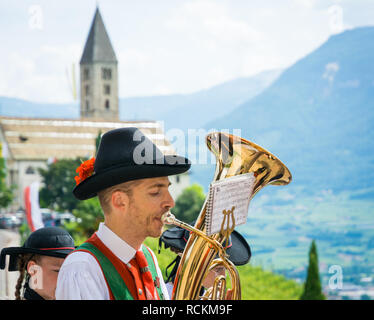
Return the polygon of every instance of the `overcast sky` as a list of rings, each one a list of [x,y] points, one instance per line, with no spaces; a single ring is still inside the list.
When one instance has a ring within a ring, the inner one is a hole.
[[[251,76],[264,70],[286,68],[318,47],[332,35],[354,27],[374,25],[374,0],[135,0],[66,0],[62,1],[52,0],[0,0],[0,96],[16,97],[41,102],[72,102],[73,96],[69,84],[73,63],[78,80],[79,62],[97,2],[119,62],[119,96],[122,97],[194,92],[239,77]]]

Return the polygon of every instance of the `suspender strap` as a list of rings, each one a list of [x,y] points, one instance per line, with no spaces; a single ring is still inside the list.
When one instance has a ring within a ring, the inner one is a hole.
[[[95,233],[84,243],[74,251],[83,251],[91,254],[97,261],[101,268],[108,287],[111,299],[120,300],[132,300],[137,299],[137,289],[133,277],[125,264],[117,257],[113,253],[109,248],[105,246],[103,242],[99,239]],[[161,287],[157,271],[156,264],[150,249],[143,244],[142,249],[148,263],[148,266],[155,284],[158,295],[161,300],[164,300],[164,296]]]
[[[135,300],[137,296],[134,281],[125,264],[112,253],[101,241],[95,234],[93,236],[80,246],[77,250],[87,252],[93,255],[98,262],[103,272],[111,297],[116,300]]]

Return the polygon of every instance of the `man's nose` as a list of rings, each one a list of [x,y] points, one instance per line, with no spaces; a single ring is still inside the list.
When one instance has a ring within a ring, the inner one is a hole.
[[[164,203],[164,207],[168,209],[168,210],[174,207],[175,205],[175,204],[174,200],[169,191],[167,191],[166,199]]]

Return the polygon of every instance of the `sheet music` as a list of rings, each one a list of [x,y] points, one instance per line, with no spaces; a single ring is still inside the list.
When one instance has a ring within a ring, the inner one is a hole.
[[[253,173],[246,174],[235,176],[218,181],[212,182],[209,197],[210,195],[210,203],[208,206],[207,231],[208,235],[220,232],[223,220],[225,219],[225,215],[223,214],[223,210],[230,210],[234,207],[235,226],[246,223],[251,194],[252,195],[255,179]],[[226,229],[227,218],[230,220],[227,216],[224,224]],[[232,224],[232,218],[229,222],[229,228]]]

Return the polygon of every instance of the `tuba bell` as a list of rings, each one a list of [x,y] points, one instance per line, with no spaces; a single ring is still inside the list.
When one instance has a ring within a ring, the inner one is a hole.
[[[235,266],[228,258],[223,247],[226,236],[220,233],[209,236],[206,233],[206,218],[207,198],[193,227],[177,219],[169,212],[163,215],[164,223],[178,226],[190,231],[191,233],[185,248],[176,274],[172,296],[172,300],[185,300],[208,299],[214,300],[226,298],[236,300],[241,300],[241,292],[239,275]],[[266,150],[252,142],[237,136],[226,133],[216,132],[207,135],[206,139],[207,147],[216,156],[216,169],[213,181],[221,180],[234,176],[252,172],[255,178],[255,182],[251,198],[263,187],[269,184],[276,185],[286,185],[290,183],[292,178],[290,171],[279,159]],[[218,266],[225,266],[231,281],[230,295],[226,291],[226,276],[216,277],[213,287],[207,289],[204,295],[200,296],[201,289],[203,281],[209,271]]]

